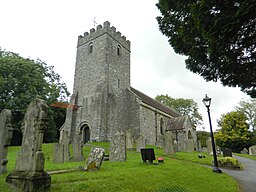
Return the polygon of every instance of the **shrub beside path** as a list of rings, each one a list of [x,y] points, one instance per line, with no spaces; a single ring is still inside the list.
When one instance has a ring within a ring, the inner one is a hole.
[[[237,156],[233,156],[236,158],[243,164],[244,168],[243,170],[236,170],[226,169],[222,168],[223,172],[224,172],[233,177],[237,180],[240,188],[241,192],[256,192],[256,161],[254,160],[249,159]]]

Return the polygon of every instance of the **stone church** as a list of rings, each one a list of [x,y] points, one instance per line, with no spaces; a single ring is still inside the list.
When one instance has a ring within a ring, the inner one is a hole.
[[[196,129],[192,126],[188,117],[184,117],[172,109],[164,106],[160,103],[130,86],[130,41],[118,31],[107,21],[102,25],[98,25],[96,29],[92,28],[89,33],[85,32],[83,36],[78,36],[76,63],[73,92],[70,102],[71,107],[67,109],[66,120],[61,129],[61,138],[65,132],[72,143],[78,140],[84,144],[90,141],[110,141],[114,132],[121,132],[125,135],[127,148],[132,148],[139,138],[144,138],[146,144],[161,146],[163,145],[163,136],[169,131],[172,133],[174,141],[180,144],[179,150],[183,150],[186,141],[194,141],[196,144]]]

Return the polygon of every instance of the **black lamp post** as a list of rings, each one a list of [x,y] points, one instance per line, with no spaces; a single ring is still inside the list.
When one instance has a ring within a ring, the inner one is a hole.
[[[213,172],[222,173],[222,170],[218,167],[218,163],[217,158],[215,146],[214,137],[212,129],[211,118],[210,114],[210,110],[211,98],[210,98],[206,95],[204,99],[203,97],[203,102],[207,109],[209,119],[210,129],[210,133],[212,145],[213,154],[214,162]]]

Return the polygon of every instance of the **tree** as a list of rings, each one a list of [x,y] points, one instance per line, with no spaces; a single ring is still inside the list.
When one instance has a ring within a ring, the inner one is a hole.
[[[236,108],[237,111],[239,111],[243,112],[246,116],[248,120],[248,123],[251,128],[252,131],[255,132],[256,126],[256,99],[251,99],[246,101],[244,100],[240,101],[237,107]]]
[[[207,81],[215,81],[220,80],[224,86],[240,87],[242,91],[246,93],[252,97],[256,97],[256,29],[255,31],[256,21],[255,13],[256,7],[256,2],[248,0],[224,1],[215,0],[211,1],[195,0],[159,0],[159,3],[156,4],[162,15],[157,17],[160,31],[167,36],[171,45],[176,53],[188,56],[186,60],[186,68],[200,75]]]
[[[179,98],[177,99],[169,97],[171,96],[165,95],[157,95],[155,99],[164,105],[169,107],[175,110],[182,115],[189,115],[191,119],[192,125],[196,126],[195,127],[202,124],[202,117],[200,113],[199,115],[198,108],[198,104],[194,101],[191,99],[187,99]]]
[[[201,141],[201,146],[203,147],[207,147],[206,142],[209,137],[210,137],[210,133],[206,131],[198,131],[196,132],[197,138],[197,139]]]
[[[249,131],[249,126],[246,122],[247,118],[245,114],[239,111],[233,111],[226,114],[223,114],[218,122],[218,126],[222,128],[217,132],[215,134],[216,143],[222,148],[229,148],[233,150],[231,151],[238,152],[239,152],[245,148],[251,147],[252,143],[252,132]]]
[[[28,58],[24,58],[15,53],[0,50],[0,111],[6,108],[11,110],[13,117],[13,126],[15,129],[14,136],[11,144],[20,144],[21,140],[20,126],[24,116],[27,108],[30,102],[37,96],[39,96],[46,101],[48,105],[58,101],[63,101],[67,100],[69,93],[66,87],[65,83],[61,82],[59,75],[53,71],[53,66],[47,66],[43,61],[39,60],[35,61]],[[64,116],[65,110],[61,109],[53,108],[49,108],[49,127],[45,134],[44,141],[50,142],[56,140],[58,127],[56,127],[56,120],[64,121]]]

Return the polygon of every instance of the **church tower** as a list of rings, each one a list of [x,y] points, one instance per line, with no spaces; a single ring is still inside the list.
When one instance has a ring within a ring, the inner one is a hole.
[[[107,20],[103,25],[99,25],[83,35],[78,37],[77,51],[75,72],[73,92],[70,102],[72,107],[67,110],[66,121],[61,131],[66,131],[72,141],[78,133],[81,137],[83,142],[85,143],[91,140],[101,141],[108,140],[113,129],[117,129],[119,115],[124,111],[123,107],[122,98],[130,88],[130,41],[126,40],[126,36],[122,36],[120,32],[116,32],[116,28],[110,25],[110,24]]]
[[[73,93],[78,92],[84,95],[90,95],[94,94],[97,90],[101,89],[107,86],[111,86],[114,88],[118,88],[125,89],[130,87],[130,42],[126,40],[126,36],[121,36],[121,32],[116,32],[116,27],[110,27],[110,23],[106,21],[103,26],[98,25],[96,31],[94,28],[90,30],[90,33],[86,32],[83,36],[79,36],[78,40],[77,51],[75,74],[74,85]]]

